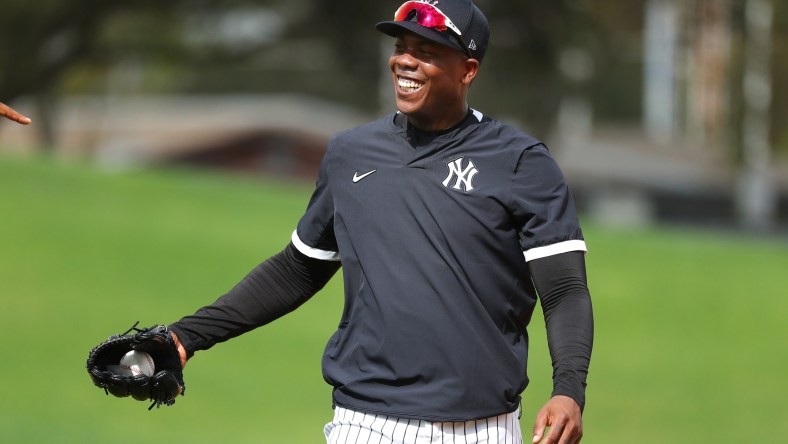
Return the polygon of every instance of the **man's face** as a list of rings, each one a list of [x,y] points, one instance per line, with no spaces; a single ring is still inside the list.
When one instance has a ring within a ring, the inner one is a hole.
[[[448,128],[459,122],[467,110],[466,100],[467,88],[475,75],[479,63],[473,59],[468,59],[460,52],[405,31],[396,40],[394,50],[389,62],[394,84],[396,104],[399,111],[406,115],[412,123],[421,129],[434,131]]]

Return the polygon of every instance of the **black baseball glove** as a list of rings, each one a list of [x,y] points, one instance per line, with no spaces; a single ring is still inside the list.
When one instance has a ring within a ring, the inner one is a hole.
[[[149,410],[162,404],[173,405],[178,394],[183,394],[185,390],[182,367],[178,350],[166,326],[158,325],[144,329],[138,329],[136,323],[123,334],[114,335],[91,350],[86,364],[87,370],[94,384],[104,389],[105,393],[120,397],[130,396],[139,401],[152,400]],[[146,352],[153,358],[155,373],[151,376],[141,375],[133,376],[122,374],[118,365],[122,357],[131,350]]]

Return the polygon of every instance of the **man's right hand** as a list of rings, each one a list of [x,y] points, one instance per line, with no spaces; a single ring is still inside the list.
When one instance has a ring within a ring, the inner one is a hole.
[[[171,335],[174,341],[178,351],[182,368],[185,368],[187,361],[187,353],[181,342],[179,340],[177,336],[174,332],[170,331],[170,335]]]

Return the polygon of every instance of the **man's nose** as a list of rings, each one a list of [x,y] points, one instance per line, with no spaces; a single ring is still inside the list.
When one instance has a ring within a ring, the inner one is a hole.
[[[412,54],[412,50],[406,50],[396,56],[395,64],[399,67],[405,69],[413,69],[417,66],[418,62],[416,58]]]

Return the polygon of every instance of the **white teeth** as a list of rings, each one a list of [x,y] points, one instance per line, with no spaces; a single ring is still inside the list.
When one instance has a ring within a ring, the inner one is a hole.
[[[421,88],[424,84],[420,82],[415,81],[398,77],[398,86],[408,92],[413,92]]]

